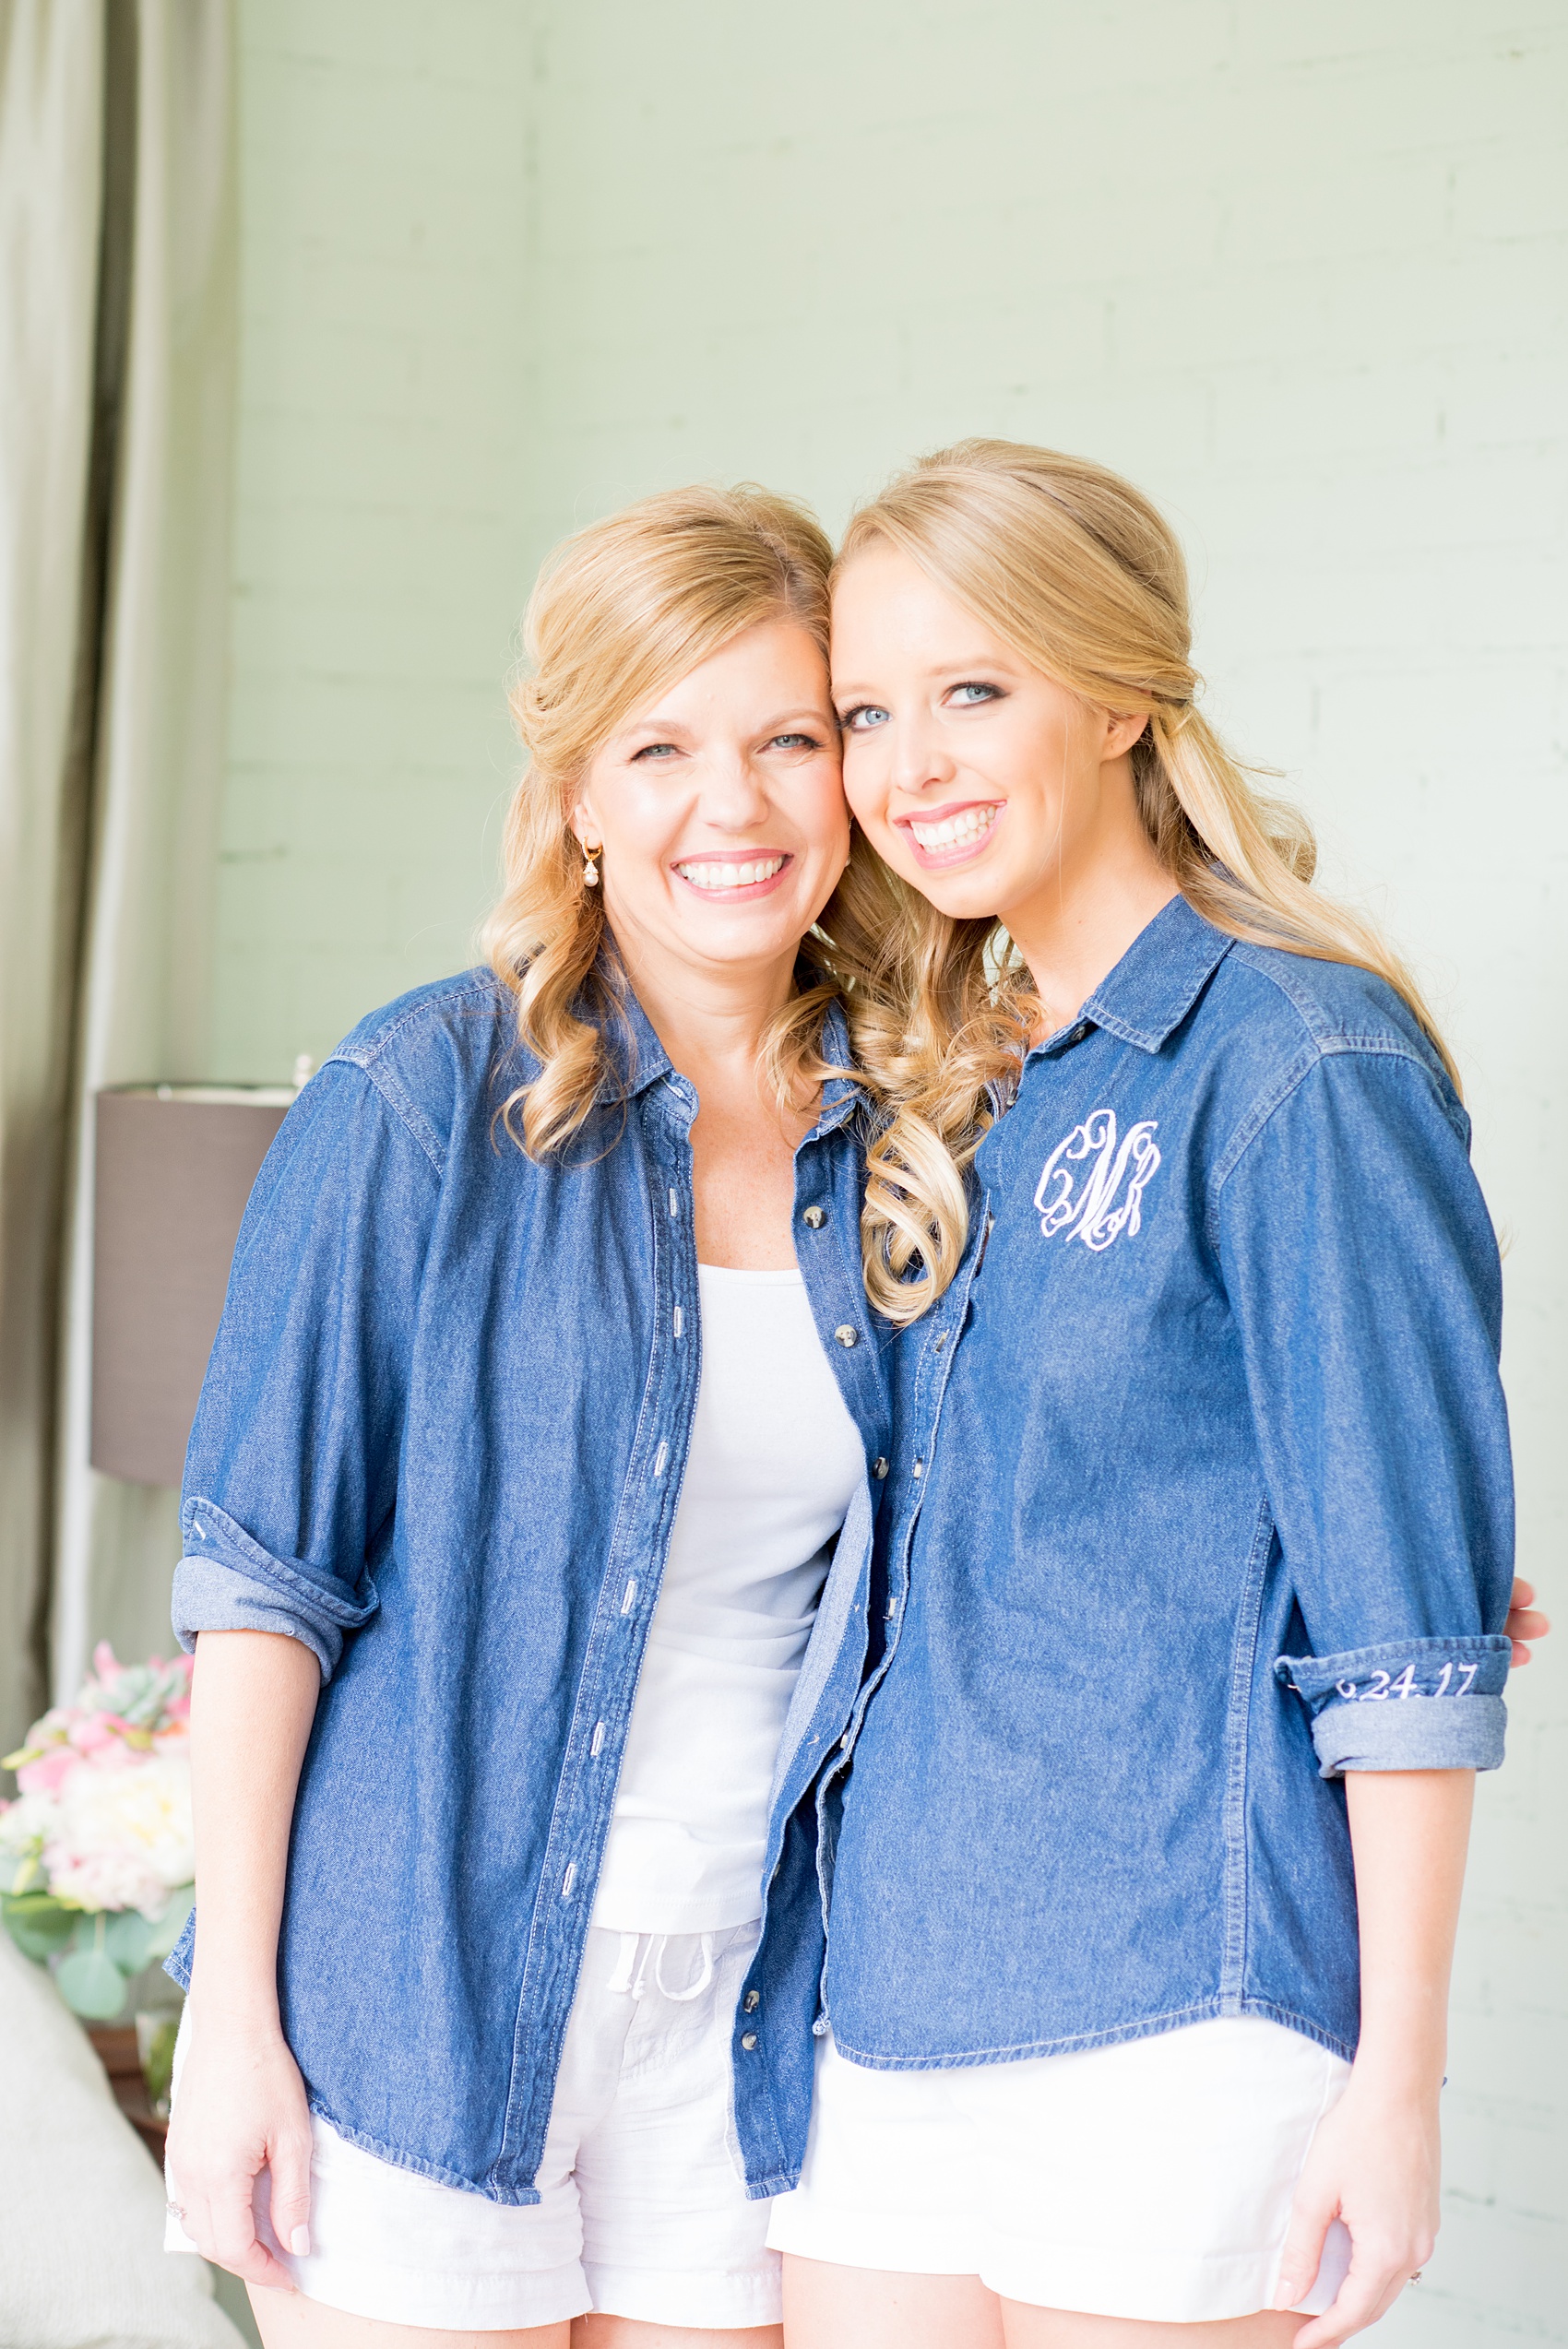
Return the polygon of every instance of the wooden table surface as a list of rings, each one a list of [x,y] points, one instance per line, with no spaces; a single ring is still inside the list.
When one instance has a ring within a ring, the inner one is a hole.
[[[91,2027],[87,2035],[104,2067],[117,2105],[135,2128],[161,2167],[168,2123],[153,2111],[142,2074],[135,2027],[107,2025]]]

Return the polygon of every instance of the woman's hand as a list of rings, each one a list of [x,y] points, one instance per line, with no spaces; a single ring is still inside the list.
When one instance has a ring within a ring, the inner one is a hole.
[[[1535,1609],[1536,1592],[1533,1586],[1520,1578],[1515,1578],[1513,1586],[1510,1610],[1504,1629],[1513,1643],[1511,1661],[1515,1670],[1531,1662],[1532,1649],[1530,1643],[1547,1636],[1550,1630],[1550,1619]]]
[[[193,2010],[191,2037],[176,2096],[167,2146],[170,2193],[185,2233],[206,2259],[261,2288],[293,2290],[292,2278],[257,2236],[253,2207],[254,2182],[263,2167],[270,2171],[270,2222],[276,2240],[299,2257],[309,2252],[311,2127],[304,2087],[292,2056],[277,2025],[248,2027],[225,2021],[204,2024]]]
[[[1439,2220],[1440,2137],[1435,2096],[1413,2097],[1382,2089],[1353,2075],[1341,2099],[1319,2125],[1298,2187],[1275,2306],[1289,2309],[1312,2289],[1329,2224],[1336,2216],[1345,2224],[1352,2241],[1352,2262],[1332,2306],[1294,2336],[1293,2349],[1332,2349],[1378,2319],[1432,2254]]]

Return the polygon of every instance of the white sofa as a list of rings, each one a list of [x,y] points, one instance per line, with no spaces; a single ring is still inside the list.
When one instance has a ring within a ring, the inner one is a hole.
[[[163,2185],[148,2153],[119,2111],[84,2032],[60,2000],[46,1972],[24,1958],[0,1928],[0,2349],[244,2349],[239,2332],[213,2301],[210,2273],[201,2260],[162,2252]]]

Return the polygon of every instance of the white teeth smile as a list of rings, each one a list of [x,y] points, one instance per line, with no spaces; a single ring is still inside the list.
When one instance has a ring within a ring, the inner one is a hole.
[[[770,879],[781,870],[786,859],[780,856],[737,864],[701,862],[677,865],[675,869],[682,877],[699,889],[709,890],[731,889],[757,884]]]
[[[1000,812],[1000,802],[985,806],[970,807],[934,825],[910,820],[909,827],[919,845],[929,852],[971,843],[988,834]]]

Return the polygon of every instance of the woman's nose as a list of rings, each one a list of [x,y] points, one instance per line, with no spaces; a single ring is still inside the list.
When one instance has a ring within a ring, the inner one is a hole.
[[[704,813],[710,821],[722,828],[741,829],[754,825],[766,814],[770,803],[763,780],[749,758],[737,752],[712,761],[703,794]]]
[[[933,785],[940,786],[951,780],[955,766],[943,743],[939,730],[916,718],[901,721],[894,730],[891,751],[890,778],[895,788],[908,796],[918,796]]]

